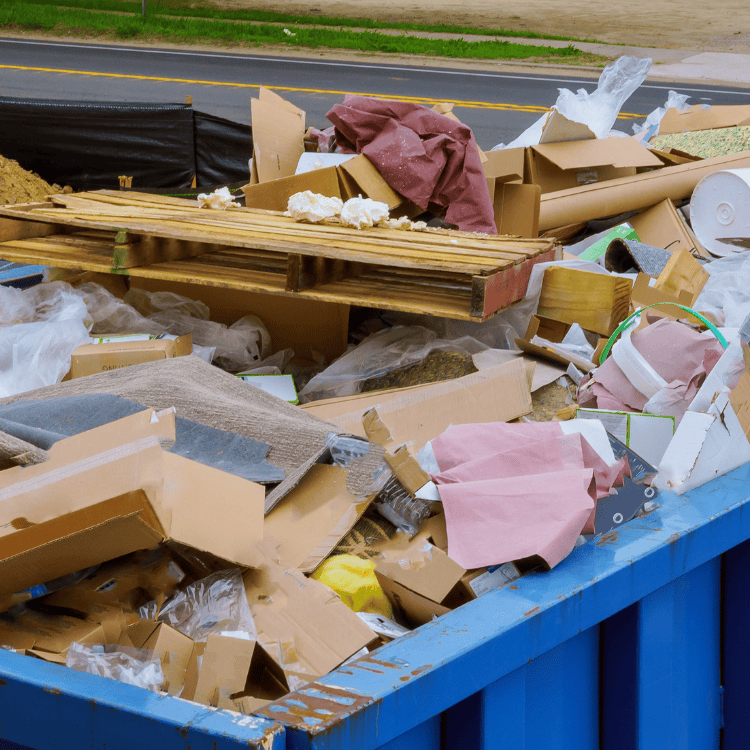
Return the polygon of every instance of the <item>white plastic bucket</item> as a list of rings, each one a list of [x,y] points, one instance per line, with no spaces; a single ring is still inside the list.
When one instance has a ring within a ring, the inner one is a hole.
[[[725,256],[748,249],[717,241],[724,238],[750,238],[750,168],[717,171],[704,176],[694,189],[690,205],[690,219],[694,233],[703,246],[714,256]]]

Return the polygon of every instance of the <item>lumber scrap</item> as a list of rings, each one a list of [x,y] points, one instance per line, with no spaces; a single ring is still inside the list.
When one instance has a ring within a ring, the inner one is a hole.
[[[46,202],[29,207],[0,206],[0,220],[52,227],[47,236],[24,237],[22,231],[0,245],[0,256],[12,260],[150,278],[288,295],[388,309],[420,312],[467,320],[481,321],[523,297],[534,264],[561,258],[561,249],[554,239],[520,239],[447,230],[407,231],[378,226],[365,230],[353,230],[334,220],[316,225],[298,222],[279,212],[244,209],[215,211],[197,208],[194,201],[157,195],[99,191],[91,193],[55,196]]]

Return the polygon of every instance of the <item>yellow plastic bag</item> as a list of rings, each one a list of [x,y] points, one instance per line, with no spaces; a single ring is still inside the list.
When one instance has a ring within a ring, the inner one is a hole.
[[[378,582],[374,572],[375,567],[372,562],[353,555],[339,555],[328,558],[311,576],[338,593],[343,602],[355,612],[377,613],[393,619],[393,611],[390,603]]]

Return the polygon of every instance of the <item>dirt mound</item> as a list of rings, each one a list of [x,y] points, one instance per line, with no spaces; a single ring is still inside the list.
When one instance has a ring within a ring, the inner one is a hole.
[[[59,185],[51,185],[37,175],[22,168],[18,162],[0,156],[0,205],[31,202],[43,200],[47,195],[62,192]]]

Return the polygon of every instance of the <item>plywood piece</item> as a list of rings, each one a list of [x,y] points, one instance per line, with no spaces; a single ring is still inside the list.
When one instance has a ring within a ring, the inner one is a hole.
[[[628,314],[632,284],[630,279],[560,267],[551,267],[545,271],[540,299],[537,311],[538,315],[568,323],[579,323],[582,328],[607,336],[611,335],[619,324]]]

